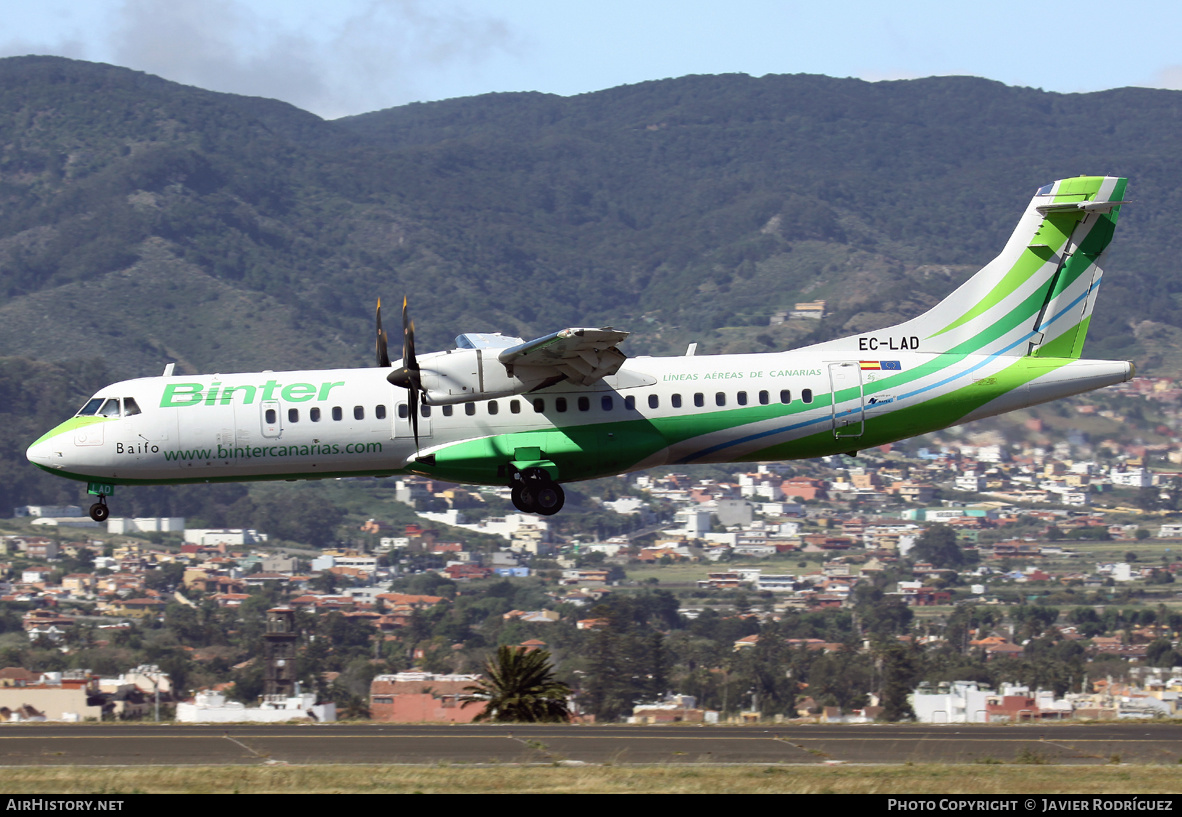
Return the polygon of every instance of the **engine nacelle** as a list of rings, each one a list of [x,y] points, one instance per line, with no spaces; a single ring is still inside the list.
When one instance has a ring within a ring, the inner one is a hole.
[[[457,349],[425,355],[418,358],[420,379],[427,404],[444,405],[479,400],[487,400],[522,394],[565,381],[573,386],[616,389],[650,385],[656,382],[651,376],[635,373],[618,374],[627,357],[615,347],[629,333],[607,328],[570,328],[526,342],[519,338],[493,334],[470,333],[457,337]]]
[[[419,361],[422,385],[426,393],[426,403],[433,405],[445,405],[477,400],[493,399],[521,394],[541,386],[554,372],[533,367],[515,367],[512,377],[497,357],[497,350],[462,348],[419,356]]]

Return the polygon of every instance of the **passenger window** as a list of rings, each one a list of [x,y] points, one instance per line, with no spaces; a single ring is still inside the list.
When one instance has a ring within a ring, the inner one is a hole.
[[[399,404],[397,408],[397,414],[399,419],[407,419],[409,415],[409,411],[406,404]]]
[[[474,416],[476,413],[476,407],[474,403],[469,402],[465,404],[465,414],[468,416]]]
[[[511,400],[509,405],[511,413],[515,414],[519,414],[521,410],[521,405],[519,400]]]
[[[431,414],[432,407],[426,404],[420,404],[420,413],[421,417],[425,418],[429,418]]]
[[[716,406],[722,407],[726,405],[726,396],[724,392],[717,392],[716,395]]]
[[[761,390],[758,395],[759,403],[762,405],[768,405],[770,402],[770,397],[769,392],[765,390]]]
[[[309,416],[311,422],[319,422],[321,418],[321,408],[315,407],[310,409]]]
[[[442,406],[442,412],[443,416],[448,417],[452,417],[454,412],[454,408],[451,404]]]
[[[91,416],[97,413],[99,407],[103,402],[103,398],[92,398],[78,411],[77,416]]]
[[[332,419],[335,421],[341,421],[343,418],[343,411],[341,407],[336,406],[332,408]]]
[[[275,409],[267,409],[265,412],[265,423],[270,426],[276,425],[277,420],[277,413]]]
[[[613,407],[613,398],[610,396],[603,396],[601,399],[601,407],[603,411],[612,411]]]
[[[804,403],[809,404],[813,402],[813,393],[811,389],[805,389],[801,391],[801,396]]]
[[[124,406],[124,416],[132,416],[140,414],[141,412],[134,398],[124,398],[123,402]]]
[[[544,413],[545,406],[544,399],[540,398],[533,399],[533,406],[535,413]]]
[[[294,408],[290,408],[288,411],[288,421],[291,423],[297,423],[299,420],[299,414],[298,409]]]
[[[650,408],[655,409],[659,407],[659,398],[657,394],[650,394],[648,398],[648,404]]]
[[[579,411],[588,411],[590,407],[590,402],[588,397],[584,396],[580,396],[577,401]]]
[[[695,393],[694,398],[694,405],[699,408],[704,406],[704,393]]]
[[[676,393],[671,396],[671,404],[673,408],[682,408],[682,396],[678,393]]]
[[[386,418],[387,414],[387,407],[383,404],[375,407],[375,417],[380,420]]]
[[[98,412],[99,415],[105,417],[114,417],[116,418],[120,416],[119,399],[112,398],[105,401],[102,405]]]
[[[494,415],[498,414],[499,408],[497,401],[493,400],[487,402],[487,410],[489,415]]]
[[[567,402],[566,398],[562,397],[558,397],[555,401],[555,410],[558,412],[567,412]]]
[[[626,410],[631,411],[635,411],[635,396],[629,396],[625,397],[624,406]]]
[[[780,402],[783,404],[791,404],[791,394],[790,390],[785,390],[780,391]]]
[[[739,405],[743,406],[747,405],[748,400],[747,397],[747,393],[744,391],[739,391],[736,396],[736,401]]]
[[[363,420],[365,416],[364,407],[360,406],[355,406],[353,411],[353,415],[356,420]]]

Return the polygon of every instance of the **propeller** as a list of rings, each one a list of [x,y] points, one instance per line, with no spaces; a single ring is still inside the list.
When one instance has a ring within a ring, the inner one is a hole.
[[[419,437],[418,433],[420,396],[423,392],[420,370],[415,354],[414,341],[414,326],[409,317],[407,300],[404,296],[402,319],[403,325],[403,351],[402,366],[390,373],[386,379],[393,385],[409,390],[409,417],[417,452],[419,445]],[[381,331],[379,317],[379,361],[384,351],[384,336]]]
[[[387,344],[388,339],[386,334],[382,327],[381,316],[381,302],[379,297],[377,302],[376,317],[376,349],[377,363],[378,367],[390,367],[391,363],[388,355]]]

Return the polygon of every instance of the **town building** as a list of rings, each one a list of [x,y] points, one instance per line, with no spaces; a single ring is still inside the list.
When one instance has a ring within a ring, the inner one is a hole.
[[[480,675],[448,674],[436,674],[418,671],[409,671],[400,673],[376,676],[371,683],[370,694],[371,720],[390,722],[470,723],[486,709],[482,702],[465,706],[460,698],[469,693],[465,689],[478,683]]]

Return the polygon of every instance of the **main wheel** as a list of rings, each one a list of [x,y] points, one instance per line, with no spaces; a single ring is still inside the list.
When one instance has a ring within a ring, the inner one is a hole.
[[[565,501],[565,495],[563,489],[556,483],[550,482],[538,488],[535,493],[535,499],[538,513],[542,515],[553,515],[562,509]]]
[[[516,485],[511,490],[511,500],[515,508],[524,513],[533,513],[538,512],[536,491],[532,487],[524,485]]]
[[[94,503],[89,510],[89,516],[95,521],[100,523],[107,520],[110,512],[108,506],[103,503]]]

